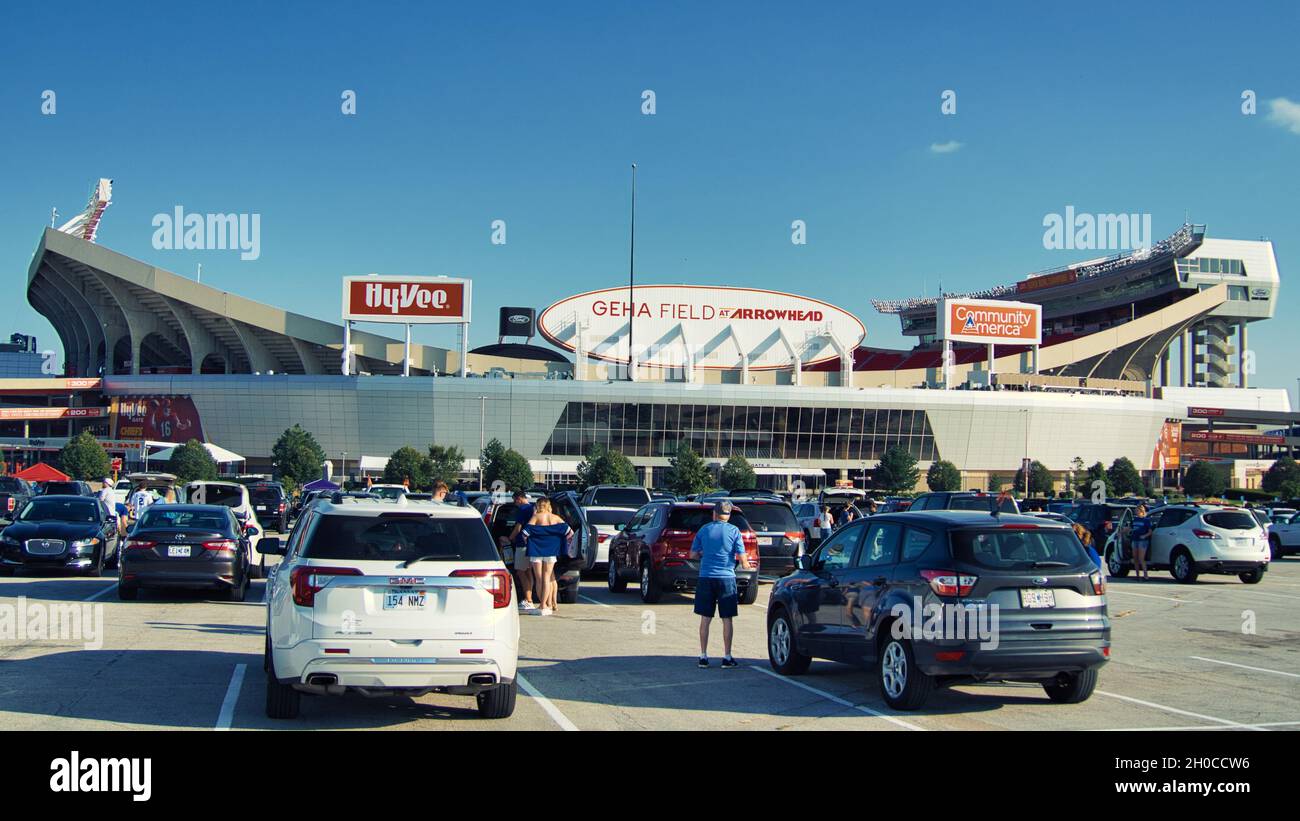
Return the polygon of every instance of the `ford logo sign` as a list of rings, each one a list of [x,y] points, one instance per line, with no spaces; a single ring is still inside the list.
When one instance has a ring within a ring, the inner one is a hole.
[[[530,321],[530,317],[526,315],[515,314],[508,317],[508,321],[513,324],[525,324]]]
[[[1044,585],[1048,583],[1047,577],[1036,577],[1032,579],[1034,584],[1039,585]]]

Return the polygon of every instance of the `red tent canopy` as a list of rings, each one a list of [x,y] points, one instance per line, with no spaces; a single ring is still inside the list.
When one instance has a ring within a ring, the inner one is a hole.
[[[70,477],[53,467],[43,462],[39,462],[14,475],[19,478],[35,482],[60,481],[68,481]]]

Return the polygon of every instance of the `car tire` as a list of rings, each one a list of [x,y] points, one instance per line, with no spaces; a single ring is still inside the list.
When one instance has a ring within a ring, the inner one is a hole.
[[[1117,548],[1113,547],[1107,554],[1107,571],[1109,576],[1118,578],[1122,578],[1128,575],[1130,568],[1122,562]]]
[[[264,665],[267,670],[266,678],[267,682],[265,710],[268,718],[284,720],[297,718],[300,710],[301,693],[291,686],[279,682],[276,676],[268,639],[266,650],[266,659]]]
[[[880,678],[880,690],[885,702],[893,709],[904,711],[916,710],[924,704],[934,687],[934,678],[924,673],[917,667],[911,645],[907,640],[889,636],[879,650],[877,661],[877,672]]]
[[[557,579],[558,592],[557,590],[557,602],[567,604],[578,604],[580,588],[580,575],[578,579],[574,579],[572,583],[566,586],[560,586]]]
[[[1096,686],[1098,678],[1098,668],[1092,668],[1079,673],[1065,674],[1064,681],[1056,680],[1044,683],[1043,687],[1050,700],[1056,703],[1073,704],[1084,702],[1091,696]]]
[[[249,565],[249,576],[253,579],[262,579],[266,578],[265,565],[265,556],[260,556],[258,565]]]
[[[607,573],[607,585],[610,592],[619,593],[625,592],[627,587],[627,581],[619,576],[616,564],[611,556],[608,566]]]
[[[126,585],[119,583],[117,587],[117,594],[120,601],[137,601],[139,594],[139,588],[134,585]]]
[[[95,553],[95,562],[90,567],[83,571],[83,575],[93,578],[102,577],[105,566],[106,560],[102,547]]]
[[[1173,578],[1180,583],[1191,584],[1196,582],[1198,575],[1190,552],[1183,546],[1175,549],[1170,561],[1170,571]]]
[[[514,711],[517,699],[517,684],[514,680],[507,684],[499,684],[488,690],[478,693],[476,697],[477,706],[480,717],[488,719],[501,719],[510,717]]]
[[[1265,570],[1261,568],[1254,569],[1256,570],[1240,573],[1238,575],[1239,579],[1246,584],[1258,584],[1264,577]]]
[[[796,637],[792,623],[785,609],[778,609],[770,620],[768,628],[768,641],[769,663],[772,669],[779,674],[789,676],[800,675],[807,671],[813,658],[799,652],[797,648]]]
[[[245,602],[249,586],[249,580],[247,575],[244,575],[239,585],[233,585],[224,591],[224,597],[226,601],[235,602]]]
[[[1276,561],[1282,559],[1285,555],[1282,545],[1278,536],[1274,535],[1270,535],[1270,546],[1271,560]]]
[[[755,603],[757,599],[759,590],[759,581],[756,576],[753,581],[746,586],[744,591],[739,597],[739,603],[743,605],[751,605]]]
[[[112,555],[106,560],[105,565],[106,568],[117,569],[120,563],[121,549],[121,543],[119,538],[115,544]]]
[[[647,559],[643,559],[640,565],[640,581],[639,585],[642,601],[647,604],[656,604],[662,599],[662,589],[652,570],[651,562]]]

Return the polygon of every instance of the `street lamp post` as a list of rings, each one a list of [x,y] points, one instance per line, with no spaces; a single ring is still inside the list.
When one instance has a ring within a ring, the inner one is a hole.
[[[480,491],[484,490],[483,481],[483,453],[485,446],[485,406],[486,396],[481,395],[477,398],[480,400],[480,447],[478,463],[478,469],[479,477],[478,488]]]
[[[630,239],[629,274],[629,293],[628,336],[629,346],[628,381],[635,381],[635,357],[633,339],[633,327],[636,310],[634,299],[634,270],[635,248],[635,215],[636,193],[636,171],[637,167],[635,163],[631,164],[632,173]]]
[[[1029,498],[1031,494],[1030,489],[1030,484],[1031,464],[1029,454],[1029,437],[1030,411],[1027,407],[1020,411],[1025,414],[1025,445],[1024,458],[1022,462],[1023,470],[1025,478],[1025,498]]]

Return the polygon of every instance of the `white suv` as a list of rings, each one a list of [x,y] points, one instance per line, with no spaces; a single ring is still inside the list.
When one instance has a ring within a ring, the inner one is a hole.
[[[433,692],[475,696],[481,717],[504,718],[514,713],[520,624],[512,581],[483,522],[473,508],[401,499],[394,502],[363,499],[334,504],[322,501],[305,512],[286,543],[271,537],[263,539],[263,552],[284,556],[268,583],[265,665],[267,673],[266,713],[271,719],[296,717],[301,692],[336,695],[349,691],[370,695],[400,694],[414,697]]]
[[[1245,583],[1252,584],[1261,581],[1271,558],[1269,540],[1264,530],[1249,511],[1241,507],[1177,504],[1164,507],[1152,513],[1151,542],[1148,563],[1152,569],[1168,568],[1176,581],[1192,584],[1201,573],[1236,575]]]

